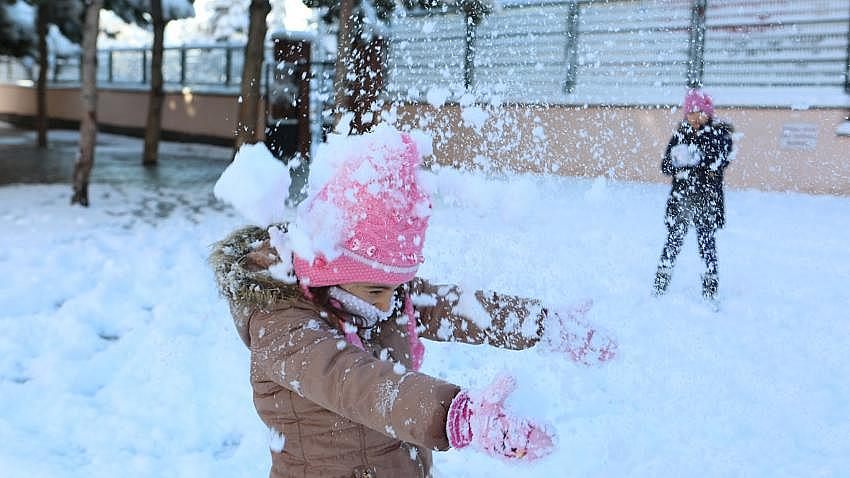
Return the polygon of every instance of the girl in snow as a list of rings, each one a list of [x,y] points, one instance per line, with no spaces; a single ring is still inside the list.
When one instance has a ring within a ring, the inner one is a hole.
[[[733,128],[729,123],[715,121],[712,98],[700,90],[689,90],[684,100],[685,117],[671,138],[665,152],[661,167],[663,173],[672,177],[672,189],[667,203],[665,221],[668,233],[656,274],[654,290],[657,295],[663,294],[667,289],[675,262],[683,244],[690,222],[695,226],[699,251],[707,269],[702,278],[702,291],[705,298],[716,303],[718,284],[715,234],[718,229],[723,227],[725,219],[723,184],[724,171],[730,162],[733,144],[732,136]]]
[[[256,408],[263,422],[280,438],[272,444],[272,477],[368,477],[397,478],[430,476],[433,450],[470,448],[508,461],[524,462],[541,458],[553,450],[553,433],[535,420],[514,416],[503,404],[515,385],[511,376],[502,376],[485,390],[471,391],[418,372],[425,350],[420,338],[521,349],[537,344],[581,362],[603,361],[613,356],[616,345],[575,318],[581,311],[559,314],[548,311],[537,301],[479,291],[470,293],[455,286],[436,286],[414,276],[421,261],[431,203],[417,176],[422,147],[409,135],[383,125],[371,134],[341,139],[331,158],[339,167],[313,189],[294,222],[265,229],[253,227],[237,231],[218,244],[211,257],[220,291],[229,301],[236,328],[251,352],[251,380]]]

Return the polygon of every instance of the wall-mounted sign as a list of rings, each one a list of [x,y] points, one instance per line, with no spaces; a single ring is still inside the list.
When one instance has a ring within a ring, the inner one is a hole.
[[[807,151],[816,149],[819,130],[819,125],[812,123],[785,123],[783,127],[780,139],[780,148],[787,150],[803,150]]]

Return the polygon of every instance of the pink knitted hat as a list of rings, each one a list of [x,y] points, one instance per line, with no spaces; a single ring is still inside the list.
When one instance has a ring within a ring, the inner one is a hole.
[[[350,140],[349,149],[338,151],[343,157],[338,159],[339,167],[326,183],[308,201],[305,217],[327,222],[327,217],[334,216],[337,220],[331,222],[337,233],[332,255],[319,252],[312,260],[295,253],[293,259],[294,272],[304,286],[315,287],[360,282],[395,285],[412,280],[423,258],[422,252],[431,206],[429,196],[421,187],[417,179],[417,168],[422,158],[415,142],[407,133],[401,133],[390,127],[382,127],[377,131]]]
[[[703,112],[711,119],[714,115],[714,108],[712,98],[701,90],[696,89],[692,89],[687,92],[684,100],[683,107],[685,115],[692,112]]]

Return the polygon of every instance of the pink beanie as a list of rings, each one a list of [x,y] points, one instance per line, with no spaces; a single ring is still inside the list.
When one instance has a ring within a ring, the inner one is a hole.
[[[714,108],[712,98],[701,90],[695,89],[691,89],[686,94],[683,105],[685,115],[691,112],[703,112],[711,119],[714,115]]]
[[[320,252],[312,261],[294,254],[293,263],[295,274],[304,286],[316,287],[359,282],[395,285],[412,280],[423,259],[422,252],[431,206],[429,196],[421,187],[417,179],[417,168],[421,160],[421,154],[411,136],[388,127],[380,128],[378,131],[350,139],[349,150],[341,150],[340,167],[309,201],[306,214],[316,217],[331,214],[339,217],[335,227],[340,229],[334,250],[336,256],[330,259]]]

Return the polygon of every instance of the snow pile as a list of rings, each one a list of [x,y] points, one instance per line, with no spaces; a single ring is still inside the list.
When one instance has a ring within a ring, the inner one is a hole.
[[[719,233],[721,312],[711,313],[700,297],[701,262],[692,232],[688,237],[667,296],[652,298],[651,281],[664,238],[663,210],[670,186],[512,175],[497,181],[445,169],[423,175],[436,186],[421,276],[440,284],[464,284],[543,300],[547,304],[571,304],[592,297],[594,305],[586,318],[616,333],[620,344],[618,358],[604,367],[579,367],[567,358],[536,349],[512,351],[450,343],[428,343],[422,371],[468,388],[481,388],[503,369],[516,375],[519,387],[506,404],[514,411],[552,423],[560,438],[556,452],[536,465],[521,467],[462,450],[435,454],[435,478],[522,475],[527,478],[606,476],[726,476],[759,477],[843,476],[850,465],[850,363],[846,350],[850,341],[848,247],[850,198],[732,190],[727,193],[728,226]],[[0,444],[0,474],[5,478],[208,477],[247,478],[268,475],[270,449],[286,448],[286,438],[266,428],[256,415],[251,397],[249,352],[236,335],[226,303],[218,297],[206,259],[210,245],[244,222],[212,197],[208,185],[149,189],[136,182],[112,186],[94,183],[90,192],[97,206],[85,210],[67,207],[68,186],[0,186]]]

